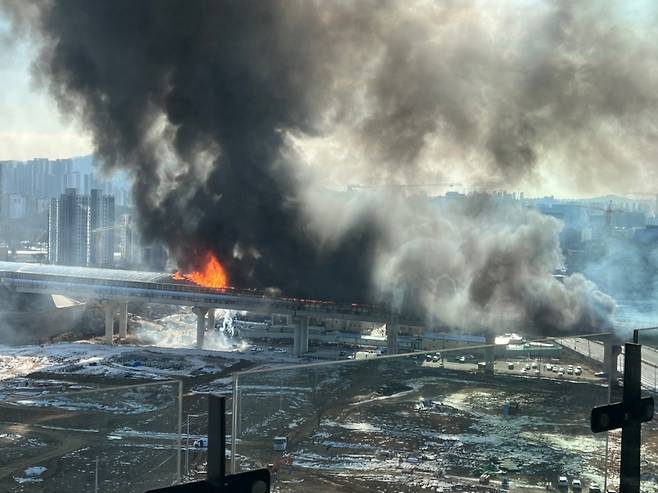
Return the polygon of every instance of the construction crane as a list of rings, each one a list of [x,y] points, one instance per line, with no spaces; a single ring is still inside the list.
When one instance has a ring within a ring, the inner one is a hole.
[[[577,207],[593,210],[603,211],[605,215],[606,228],[611,229],[612,221],[612,214],[615,213],[626,212],[622,209],[613,209],[612,200],[610,200],[607,207],[605,208],[598,207],[586,205],[576,204],[571,204]]]
[[[387,188],[393,189],[412,188],[442,187],[454,187],[461,186],[461,183],[431,183],[429,184],[383,184],[363,185],[353,184],[347,186],[348,191],[362,190],[366,189]]]

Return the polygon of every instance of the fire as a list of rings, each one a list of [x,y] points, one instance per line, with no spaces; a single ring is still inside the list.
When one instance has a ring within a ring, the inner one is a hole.
[[[223,288],[228,286],[228,277],[223,267],[213,253],[207,252],[202,258],[194,262],[198,269],[189,273],[182,273],[178,270],[173,276],[173,280],[186,280],[191,281],[200,286],[214,288]]]

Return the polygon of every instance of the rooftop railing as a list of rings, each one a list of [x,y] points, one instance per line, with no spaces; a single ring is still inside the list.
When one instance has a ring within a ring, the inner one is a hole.
[[[19,398],[0,402],[0,491],[95,492],[142,492],[155,487],[167,486],[179,481],[181,476],[181,419],[182,385],[178,380],[154,383],[123,386],[87,391],[56,393],[38,392]]]
[[[234,374],[231,472],[267,467],[272,470],[274,487],[280,492],[315,491],[522,491],[527,492],[563,489],[565,480],[570,491],[604,488],[618,492],[620,443],[617,430],[595,435],[589,427],[592,407],[603,404],[617,396],[616,383],[610,393],[602,359],[579,348],[579,338],[541,340],[506,346],[481,346],[390,356],[359,353],[354,360],[255,370]],[[658,430],[653,422],[642,431],[644,443],[642,492],[657,491],[658,457],[654,449],[658,443]],[[590,349],[603,347],[603,342],[590,339]]]

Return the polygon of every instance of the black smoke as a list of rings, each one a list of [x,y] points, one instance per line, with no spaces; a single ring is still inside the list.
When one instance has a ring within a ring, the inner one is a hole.
[[[316,134],[318,114],[330,75],[333,39],[333,23],[313,2],[201,1],[90,2],[84,1],[55,1],[42,7],[38,25],[46,40],[39,65],[64,112],[79,113],[92,131],[97,151],[108,167],[127,167],[134,178],[134,194],[145,238],[163,241],[185,269],[191,267],[200,250],[213,250],[226,266],[232,284],[259,288],[276,287],[289,294],[359,300],[369,293],[373,254],[380,237],[377,225],[366,218],[330,249],[320,249],[304,226],[296,190],[301,185],[284,153],[285,131]]]
[[[654,19],[635,34],[613,3],[452,1],[436,2],[270,0],[210,1],[153,0],[131,1],[53,0],[41,3],[4,0],[18,27],[27,29],[42,48],[34,70],[55,97],[63,113],[80,118],[93,134],[96,150],[108,169],[119,167],[130,170],[144,238],[164,241],[184,269],[206,248],[217,253],[234,285],[278,289],[290,294],[347,300],[373,299],[392,284],[438,291],[424,303],[447,305],[445,279],[461,307],[478,307],[472,325],[482,324],[504,298],[514,313],[540,327],[596,323],[610,314],[610,300],[605,300],[603,314],[597,318],[595,287],[581,280],[555,284],[551,271],[560,265],[559,245],[551,239],[560,227],[517,212],[509,234],[518,239],[507,244],[483,219],[452,215],[440,220],[420,207],[389,197],[364,204],[348,195],[325,197],[328,181],[403,183],[456,177],[481,188],[561,183],[571,192],[648,182],[657,174],[647,162],[655,157],[658,57],[653,46]],[[466,244],[478,257],[422,257],[432,251],[459,255]],[[520,255],[525,235],[538,243],[531,255]],[[565,304],[575,309],[560,321]]]

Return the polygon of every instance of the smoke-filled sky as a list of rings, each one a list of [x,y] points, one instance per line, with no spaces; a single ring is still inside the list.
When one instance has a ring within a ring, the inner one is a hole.
[[[458,182],[473,190],[520,189],[533,193],[583,194],[652,191],[657,178],[658,84],[657,17],[649,2],[493,1],[221,1],[118,1],[54,0],[38,3],[4,0],[14,37],[25,35],[36,48],[31,70],[64,114],[91,133],[95,151],[104,159],[106,168],[126,168],[131,175],[144,236],[165,242],[182,265],[190,264],[194,250],[213,249],[224,262],[234,283],[312,296],[360,299],[401,287],[408,293],[423,288],[425,295],[414,297],[432,313],[457,324],[484,325],[492,308],[502,308],[540,328],[594,325],[606,317],[612,303],[582,277],[560,283],[550,276],[560,264],[557,223],[528,212],[489,213],[481,203],[466,211],[431,211],[423,204],[384,192],[365,197],[336,196],[327,191],[352,183],[397,183]],[[470,314],[450,317],[446,301]]]

